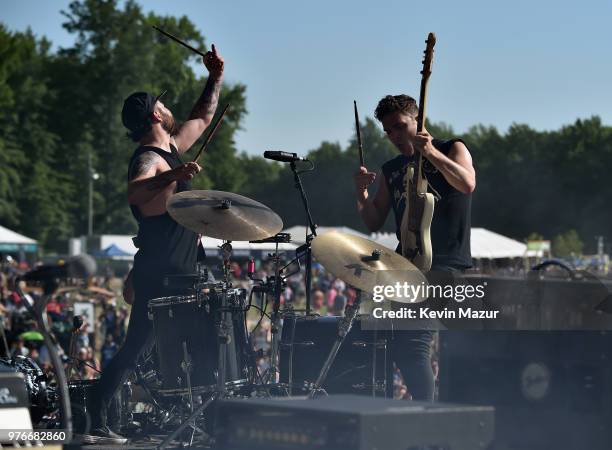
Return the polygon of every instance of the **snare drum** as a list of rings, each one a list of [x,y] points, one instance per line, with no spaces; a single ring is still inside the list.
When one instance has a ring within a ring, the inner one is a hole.
[[[163,297],[148,301],[149,317],[153,322],[158,363],[158,375],[161,386],[159,392],[163,395],[181,395],[189,392],[189,381],[195,393],[213,391],[216,387],[218,368],[219,342],[216,325],[220,319],[222,295],[227,295],[227,311],[232,316],[226,355],[226,373],[227,387],[246,385],[250,377],[252,366],[252,352],[249,343],[245,320],[246,294],[245,289],[234,289],[224,290],[217,285],[211,285],[207,294]]]

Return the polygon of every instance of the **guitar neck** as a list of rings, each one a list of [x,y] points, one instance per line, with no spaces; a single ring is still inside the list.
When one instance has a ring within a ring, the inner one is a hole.
[[[426,116],[426,99],[428,83],[428,77],[423,77],[421,81],[419,103],[417,119],[417,131],[418,133],[422,132],[425,126]],[[422,169],[423,157],[421,152],[418,152],[418,162],[416,168],[417,186],[420,186],[422,181]]]
[[[417,132],[421,132],[424,130],[426,117],[426,102],[428,82],[431,74],[431,69],[433,57],[433,50],[436,40],[434,33],[429,33],[428,37],[426,42],[427,46],[424,52],[425,56],[423,60],[423,67],[421,80],[419,102],[417,120]],[[426,192],[421,192],[422,180],[423,180],[422,171],[423,157],[421,152],[419,152],[416,170],[417,190],[419,194],[423,194]]]

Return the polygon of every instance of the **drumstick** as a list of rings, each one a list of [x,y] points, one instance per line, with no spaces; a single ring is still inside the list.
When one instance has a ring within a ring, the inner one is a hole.
[[[164,31],[156,26],[153,26],[153,28],[169,38],[184,46],[194,52],[202,56],[204,58],[205,54],[199,50],[193,47],[176,37],[169,33]]]
[[[197,162],[202,153],[208,144],[211,140],[219,126],[226,112],[230,105],[229,102],[224,108],[222,112],[215,123],[211,131],[205,140],[203,144],[194,159],[193,162]]]
[[[355,120],[357,137],[360,162],[360,166],[364,168],[364,160],[362,143],[360,131],[359,119],[356,101],[354,99],[354,108]]]

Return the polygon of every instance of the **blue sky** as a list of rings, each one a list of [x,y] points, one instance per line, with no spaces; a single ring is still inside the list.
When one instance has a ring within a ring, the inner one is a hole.
[[[428,100],[428,115],[433,120],[446,122],[459,132],[477,123],[496,126],[503,133],[512,122],[526,123],[539,130],[552,129],[592,115],[599,115],[606,124],[612,123],[612,26],[612,2],[608,1],[442,1],[417,2],[403,1],[235,1],[221,2],[186,0],[163,1],[149,0],[140,2],[144,9],[175,16],[186,15],[199,27],[209,43],[214,42],[226,60],[226,81],[246,84],[248,116],[237,138],[237,147],[255,155],[271,149],[305,153],[325,140],[346,143],[353,132],[352,100],[357,99],[361,117],[371,116],[379,98],[387,94],[404,93],[418,95],[422,53],[428,31],[436,32],[437,42]],[[59,11],[67,8],[69,1],[2,0],[0,20],[13,30],[23,30],[29,25],[37,35],[46,35],[56,46],[70,46],[74,39],[60,27],[63,19]]]

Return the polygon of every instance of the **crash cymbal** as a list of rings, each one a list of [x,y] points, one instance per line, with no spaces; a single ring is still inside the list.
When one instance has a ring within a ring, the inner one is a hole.
[[[209,190],[194,190],[181,192],[174,195],[167,202],[167,211],[176,221],[185,227],[204,236],[231,241],[247,241],[263,239],[274,235],[283,229],[283,223],[280,217],[269,208],[261,203],[240,195],[228,192]]]
[[[375,242],[355,235],[333,231],[315,237],[312,243],[312,250],[314,255],[324,268],[348,284],[365,292],[374,293],[375,286],[395,286],[398,282],[402,288],[400,296],[385,294],[385,298],[394,301],[404,303],[413,303],[423,301],[427,298],[422,295],[414,295],[411,290],[407,296],[403,289],[404,283],[416,286],[423,285],[422,291],[426,291],[427,280],[420,270],[407,259],[391,250]]]

